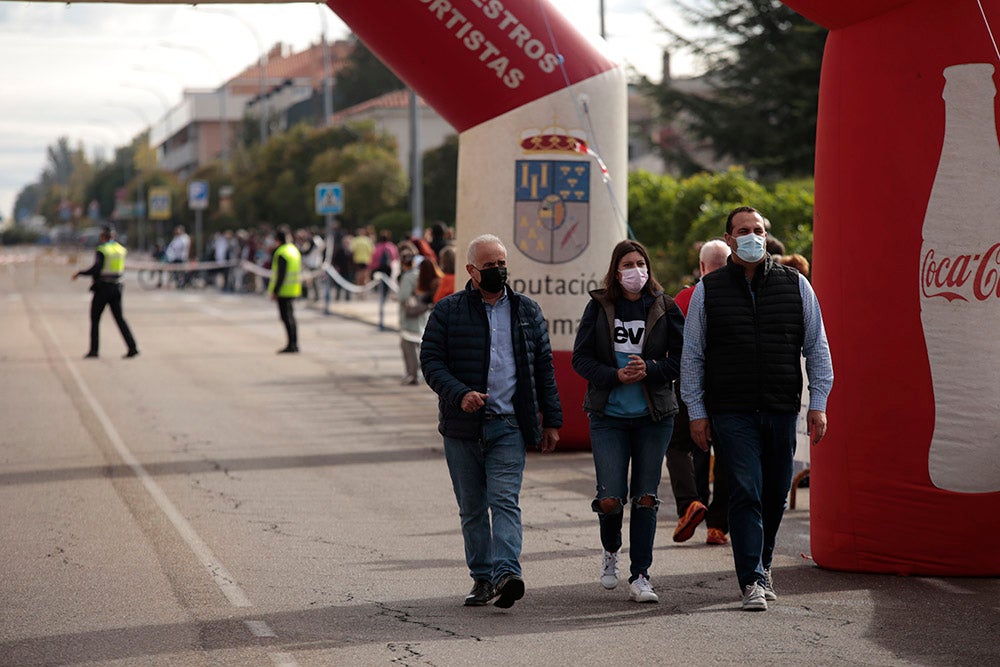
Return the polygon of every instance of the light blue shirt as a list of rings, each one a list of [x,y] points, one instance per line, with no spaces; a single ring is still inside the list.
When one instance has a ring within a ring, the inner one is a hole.
[[[831,356],[819,304],[811,285],[805,277],[799,274],[799,289],[803,306],[804,334],[802,353],[806,360],[806,369],[810,399],[809,410],[826,411],[826,403],[833,384],[834,377]],[[695,287],[685,320],[683,352],[681,358],[681,396],[688,408],[690,420],[708,418],[704,402],[704,381],[706,334],[706,319],[704,307],[704,284],[699,282]]]
[[[505,287],[503,295],[492,306],[484,301],[490,332],[490,361],[487,379],[487,399],[485,405],[486,412],[500,414],[514,414],[513,398],[516,387],[516,366],[511,329],[511,303]]]

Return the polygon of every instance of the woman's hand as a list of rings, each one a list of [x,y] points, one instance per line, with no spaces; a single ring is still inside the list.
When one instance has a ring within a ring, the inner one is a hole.
[[[629,360],[625,367],[618,369],[617,374],[619,381],[623,384],[630,384],[644,380],[646,377],[646,363],[644,359],[638,355],[629,355]]]

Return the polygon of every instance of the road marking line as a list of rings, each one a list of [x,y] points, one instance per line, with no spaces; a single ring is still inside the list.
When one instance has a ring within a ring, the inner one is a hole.
[[[212,579],[234,607],[249,607],[253,605],[247,596],[228,571],[155,481],[127,447],[110,420],[68,357],[58,346],[56,337],[46,318],[39,313],[39,317],[51,340],[63,359],[67,367],[84,397],[101,424],[107,436],[123,460],[131,469],[201,563],[208,571]]]
[[[264,620],[245,620],[244,623],[255,637],[264,638],[264,637],[277,638],[276,634]]]
[[[290,653],[277,652],[268,654],[270,658],[276,667],[298,667],[298,664]]]

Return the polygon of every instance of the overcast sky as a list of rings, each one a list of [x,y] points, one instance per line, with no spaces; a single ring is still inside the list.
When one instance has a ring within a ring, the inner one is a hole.
[[[0,215],[10,220],[18,191],[38,178],[46,163],[46,149],[65,135],[74,147],[81,141],[90,159],[113,157],[114,147],[125,145],[144,128],[162,118],[166,110],[179,102],[184,88],[214,88],[257,60],[260,50],[281,41],[298,51],[319,40],[324,28],[329,41],[348,36],[348,27],[324,5],[311,3],[232,5],[158,5],[0,1]],[[670,0],[605,0],[605,26],[612,53],[656,81],[661,77],[661,51],[667,39],[657,31],[647,12],[651,11],[663,21],[673,22]],[[586,34],[599,34],[599,0],[549,0]],[[684,58],[674,58],[674,74],[684,73]]]

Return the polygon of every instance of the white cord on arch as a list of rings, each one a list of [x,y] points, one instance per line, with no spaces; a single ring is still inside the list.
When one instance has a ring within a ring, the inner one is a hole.
[[[998,49],[997,43],[992,31],[990,28],[986,14],[981,0],[976,0],[985,25],[987,32],[989,35],[998,61],[1000,61],[1000,49]]]
[[[573,107],[577,115],[579,124],[587,129],[588,143],[583,152],[594,158],[601,170],[603,182],[606,186],[616,221],[625,229],[630,238],[635,239],[635,235],[628,224],[626,217],[612,187],[611,176],[601,155],[597,135],[594,129],[589,110],[589,105],[585,95],[581,95],[579,99],[571,97]],[[569,90],[571,86],[563,55],[559,49],[545,9],[544,0],[538,0],[538,6],[547,30],[552,50],[556,54],[566,89]]]

